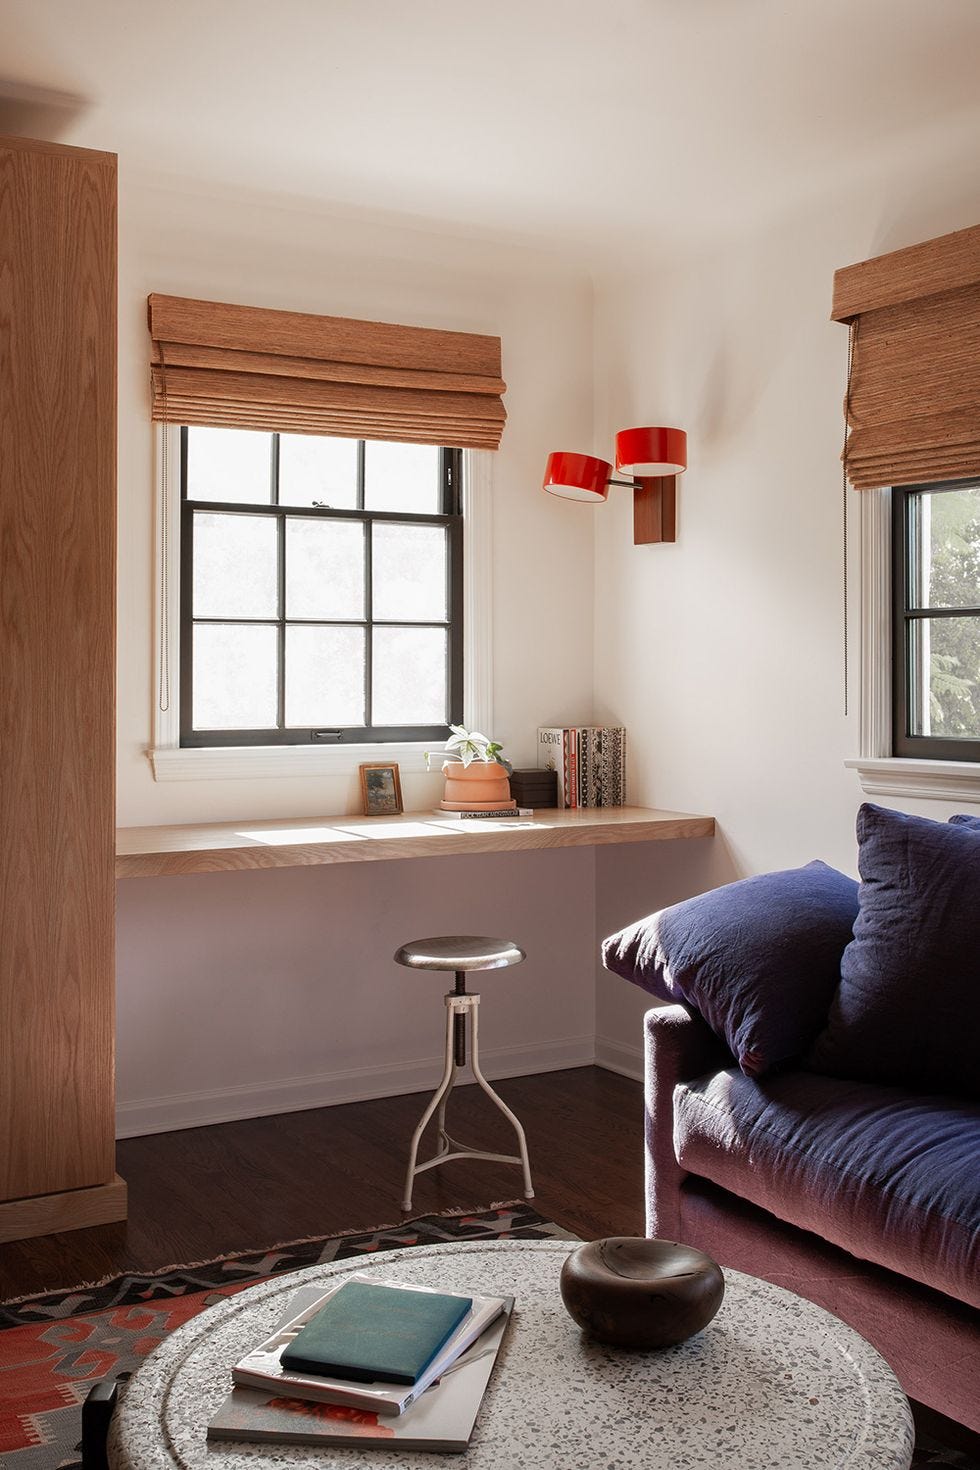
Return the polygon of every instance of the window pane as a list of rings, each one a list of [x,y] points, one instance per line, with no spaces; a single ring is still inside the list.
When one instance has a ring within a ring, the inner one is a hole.
[[[280,436],[279,459],[279,504],[310,506],[320,504],[332,509],[357,509],[357,440],[285,433]]]
[[[373,617],[384,620],[433,621],[447,619],[447,533],[443,527],[379,522],[373,527]]]
[[[920,607],[980,607],[980,487],[972,487],[910,496],[913,514],[912,605]]]
[[[267,625],[197,624],[194,629],[193,725],[195,729],[271,729],[277,724],[277,680],[278,642],[276,628]]]
[[[187,431],[187,496],[191,499],[225,502],[272,503],[272,435],[266,432],[234,429],[191,427]]]
[[[447,635],[444,629],[377,627],[373,633],[373,721],[375,725],[428,725],[447,723]]]
[[[980,739],[980,616],[916,619],[912,627],[912,687],[911,734],[949,739]]]
[[[359,627],[288,626],[286,632],[285,718],[287,726],[359,726],[365,724],[365,632]]]
[[[274,618],[278,615],[277,526],[275,518],[249,515],[194,512],[193,576],[193,616],[200,617],[243,618]]]
[[[439,474],[439,448],[432,446],[370,441],[365,444],[365,508],[375,510],[436,514],[441,513]]]
[[[364,529],[361,523],[290,517],[286,523],[286,615],[290,618],[325,619],[360,619],[365,616]]]

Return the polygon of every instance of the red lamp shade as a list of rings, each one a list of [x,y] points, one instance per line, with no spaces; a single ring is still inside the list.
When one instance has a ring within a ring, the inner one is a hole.
[[[574,453],[556,452],[549,455],[542,487],[547,493],[557,496],[582,502],[598,503],[606,499],[608,492],[608,480],[613,470],[609,462],[593,457]]]
[[[681,473],[687,468],[687,448],[685,431],[674,428],[654,427],[641,427],[619,431],[616,436],[616,470],[638,477],[668,476]]]

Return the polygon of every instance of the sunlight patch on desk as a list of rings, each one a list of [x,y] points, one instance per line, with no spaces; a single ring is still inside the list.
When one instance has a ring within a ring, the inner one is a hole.
[[[523,821],[507,818],[496,820],[488,818],[481,818],[468,821],[449,818],[444,820],[436,820],[430,824],[430,830],[437,827],[440,832],[457,832],[466,831],[470,833],[489,830],[494,832],[532,829],[540,824],[533,820]]]
[[[435,823],[415,823],[402,821],[387,822],[376,818],[371,827],[341,828],[336,830],[346,837],[348,833],[359,838],[388,839],[430,837],[444,830]]]
[[[361,838],[365,833],[345,828],[319,826],[293,829],[239,831],[234,835],[265,845],[276,845],[281,846],[331,842],[348,841]]]

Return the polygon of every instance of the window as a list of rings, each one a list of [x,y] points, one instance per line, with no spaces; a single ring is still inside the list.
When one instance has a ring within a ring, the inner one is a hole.
[[[893,755],[957,761],[980,761],[980,480],[962,480],[895,488],[892,492],[893,598],[894,604],[892,636]]]
[[[461,452],[432,446],[238,429],[184,428],[180,431],[180,745],[184,747],[304,745],[441,740],[463,716],[463,550]]]

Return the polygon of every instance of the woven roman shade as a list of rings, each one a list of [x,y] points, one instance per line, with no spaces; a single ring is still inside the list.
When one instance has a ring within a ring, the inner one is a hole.
[[[160,422],[283,431],[489,449],[498,448],[506,414],[502,403],[501,344],[497,337],[241,306],[152,294],[147,301],[151,339],[152,418]]]
[[[976,226],[836,271],[834,279],[833,319],[851,324],[851,365],[845,409],[849,431],[843,456],[849,481],[860,489],[980,475],[980,226]]]

